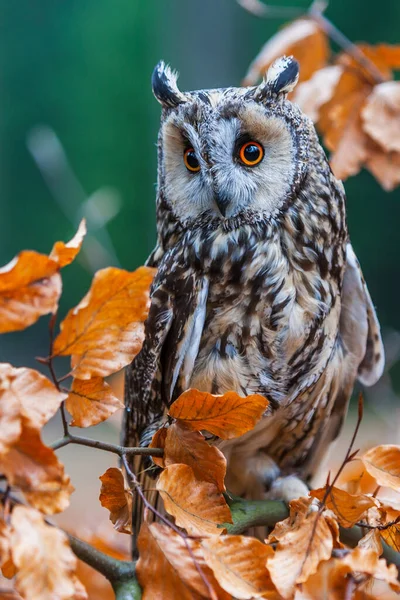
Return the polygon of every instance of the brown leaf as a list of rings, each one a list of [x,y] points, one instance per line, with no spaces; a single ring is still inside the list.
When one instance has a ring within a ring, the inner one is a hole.
[[[0,568],[4,569],[4,565],[6,565],[11,561],[11,557],[10,536],[11,534],[9,526],[0,518]]]
[[[112,267],[98,271],[95,275],[90,290],[77,306],[70,311],[60,327],[61,331],[54,343],[54,355],[71,355],[74,376],[80,379],[89,379],[94,376],[104,377],[119,370],[130,363],[141,347],[144,336],[144,322],[147,316],[149,305],[149,289],[155,270],[148,267],[141,267],[132,273]]]
[[[295,103],[299,105],[302,111],[306,114],[316,123],[319,118],[320,108],[331,100],[341,77],[343,73],[343,68],[338,65],[332,65],[319,70],[314,73],[311,78],[297,86],[293,99]]]
[[[73,379],[71,390],[66,401],[66,407],[73,419],[69,425],[81,427],[87,427],[95,425],[105,420],[124,406],[114,394],[110,386],[100,377],[93,377],[88,380]]]
[[[379,509],[380,514],[381,518],[380,521],[380,525],[389,525],[387,528],[378,530],[382,539],[391,547],[396,551],[400,553],[400,522],[395,522],[398,520],[400,521],[400,511],[394,509],[390,506],[385,505],[381,505]],[[389,523],[394,523],[390,526]]]
[[[110,511],[110,519],[117,531],[124,533],[132,533],[132,493],[125,481],[122,470],[118,468],[109,468],[100,478],[102,484],[99,498],[101,505]]]
[[[391,152],[387,153],[378,146],[370,142],[368,150],[368,156],[366,160],[366,167],[374,176],[381,185],[386,191],[391,191],[397,187],[400,183],[400,152]]]
[[[66,394],[60,393],[47,378],[35,370],[26,368],[15,368],[7,363],[0,363],[0,455],[5,453],[20,437],[22,422],[30,427],[40,429],[57,411],[62,401],[66,398]]]
[[[202,553],[200,542],[190,539],[186,541],[171,529],[164,525],[143,523],[139,534],[138,545],[140,556],[136,570],[139,582],[143,589],[143,600],[190,600],[205,598],[212,598],[220,600],[229,600],[230,596],[220,588],[211,570],[205,562]],[[208,583],[207,587],[194,562],[193,557]]]
[[[195,389],[190,389],[182,394],[171,406],[169,410],[170,416],[184,422],[187,427],[197,431],[206,430],[222,439],[231,439],[242,435],[252,429],[266,410],[269,402],[265,397],[257,394],[241,397],[235,392],[231,391],[221,395],[215,395],[205,392],[201,392]]]
[[[231,594],[236,598],[244,600],[254,598],[266,597],[270,598],[279,597],[268,573],[266,566],[266,560],[275,554],[272,548],[251,537],[236,535],[228,535],[219,537],[212,537],[202,541],[202,545],[206,562],[212,570],[221,587]]]
[[[375,86],[372,92],[367,99],[362,111],[363,129],[373,140],[387,152],[400,152],[400,82],[390,81]]]
[[[231,513],[222,495],[215,484],[197,479],[191,467],[183,464],[175,464],[167,467],[161,474],[156,486],[163,499],[166,511],[174,517],[178,526],[185,528],[190,535],[220,535],[225,529],[217,527],[221,523],[232,523]]]
[[[272,63],[276,59],[283,55],[292,55],[300,62],[300,81],[307,81],[315,71],[324,67],[327,61],[329,53],[329,48],[326,35],[314,21],[303,18],[295,21],[283,28],[266,43],[261,50],[250,66],[242,85],[252,85],[256,84],[260,77],[265,74],[268,68]]]
[[[371,507],[376,506],[376,502],[374,498],[362,494],[354,495],[333,486],[326,500],[326,508],[332,510],[337,517],[339,524],[345,527],[351,527],[360,520]],[[326,488],[321,488],[316,490],[311,490],[310,495],[321,501],[324,497],[326,492]]]
[[[66,243],[59,241],[55,243],[50,254],[49,258],[58,263],[61,268],[70,264],[75,259],[81,248],[85,236],[87,232],[85,218],[80,223],[77,231],[72,239]]]
[[[0,269],[0,334],[24,329],[36,322],[43,315],[56,312],[62,286],[58,263],[46,256],[33,251],[24,251],[19,254],[9,263]]]
[[[379,557],[382,554],[383,550],[380,537],[380,532],[376,529],[372,529],[362,538],[358,542],[357,546],[365,549],[374,551]]]
[[[400,585],[398,581],[398,573],[394,564],[387,565],[386,560],[380,559],[375,550],[358,547],[344,557],[342,563],[349,567],[353,573],[363,573],[379,580],[387,582],[393,590],[400,591]]]
[[[165,427],[163,427],[156,431],[149,446],[149,447],[154,448],[158,448],[165,449],[165,445],[167,434],[168,429]],[[166,466],[164,459],[164,456],[160,457],[152,457],[153,462],[161,468],[165,468]]]
[[[219,491],[224,492],[225,490],[224,480],[226,472],[226,460],[222,452],[215,447],[208,444],[200,433],[192,430],[187,427],[184,422],[178,421],[167,428],[161,429],[162,434],[157,433],[149,447],[159,447],[164,448],[164,455],[162,459],[163,467],[175,464],[185,464],[191,467],[197,479],[215,483]]]
[[[376,480],[379,485],[390,487],[396,491],[400,491],[400,446],[392,445],[380,445],[369,450],[361,457],[366,469]]]
[[[60,268],[70,263],[79,251],[85,231],[84,223],[82,222],[75,237],[67,244],[60,242],[56,243],[50,256],[31,251],[24,251],[19,254],[9,263],[0,269],[0,333],[22,330],[36,322],[43,315],[56,312],[62,287],[61,278],[59,272]]]
[[[17,568],[16,583],[16,588],[26,600],[52,600],[56,598],[60,600],[69,600],[75,594],[75,588],[73,577],[76,567],[76,559],[69,546],[66,534],[60,530],[45,523],[41,514],[34,509],[22,506],[17,506],[12,510],[11,521],[12,526],[11,543],[13,560]]]
[[[37,430],[27,427],[23,427],[19,441],[15,443],[8,453],[0,457],[0,472],[6,476],[9,484],[18,487],[25,495],[28,501],[36,508],[47,514],[51,514],[62,511],[69,505],[69,498],[73,490],[68,476],[65,475],[63,466],[58,460],[53,450],[44,445]]]
[[[290,503],[290,516],[282,522],[277,523],[267,542],[277,541],[278,543],[274,556],[268,559],[267,565],[272,581],[284,599],[292,598],[296,584],[304,582],[316,571],[320,562],[329,559],[332,553],[333,545],[331,530],[325,521],[324,516],[310,510],[311,498],[301,498]]]

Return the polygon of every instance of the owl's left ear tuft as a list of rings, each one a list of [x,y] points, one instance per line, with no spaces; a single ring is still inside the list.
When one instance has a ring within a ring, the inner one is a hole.
[[[170,69],[171,68],[162,61],[160,61],[155,68],[152,75],[152,86],[153,92],[157,100],[165,107],[172,108],[187,101],[186,96],[178,89],[177,82],[178,74]]]
[[[299,78],[299,63],[291,56],[288,57],[284,56],[276,60],[270,67],[269,67],[266,78],[255,90],[255,97],[259,100],[261,100],[272,95],[285,95],[292,91],[297,83]]]

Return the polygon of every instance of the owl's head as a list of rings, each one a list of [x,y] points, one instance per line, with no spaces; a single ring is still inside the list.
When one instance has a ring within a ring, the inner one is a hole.
[[[297,192],[306,171],[310,136],[316,135],[308,119],[286,97],[297,83],[299,72],[298,63],[291,57],[282,57],[271,66],[264,81],[258,87],[204,90],[184,93],[178,89],[176,74],[161,61],[154,70],[152,81],[154,94],[163,107],[163,112],[159,140],[159,196],[180,223],[185,227],[206,221],[236,222],[239,216],[248,219],[274,217]]]

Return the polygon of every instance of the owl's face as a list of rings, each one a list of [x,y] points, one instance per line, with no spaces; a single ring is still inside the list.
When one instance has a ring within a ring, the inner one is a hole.
[[[185,93],[181,93],[176,86],[176,76],[162,64],[156,67],[153,77],[153,89],[164,108],[160,133],[159,186],[163,190],[164,198],[176,218],[187,227],[205,218],[226,221],[242,215],[267,218],[275,215],[289,199],[305,170],[307,143],[305,132],[305,119],[283,96],[294,86],[298,76],[297,62],[289,59],[282,59],[281,69],[275,69],[264,84],[256,88],[233,88]]]

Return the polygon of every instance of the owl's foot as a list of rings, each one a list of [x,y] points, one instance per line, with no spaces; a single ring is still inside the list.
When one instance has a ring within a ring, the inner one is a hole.
[[[301,497],[308,496],[309,488],[301,479],[294,475],[277,477],[272,483],[268,491],[264,497],[265,499],[276,500],[281,500],[287,503],[287,504],[296,499]]]

